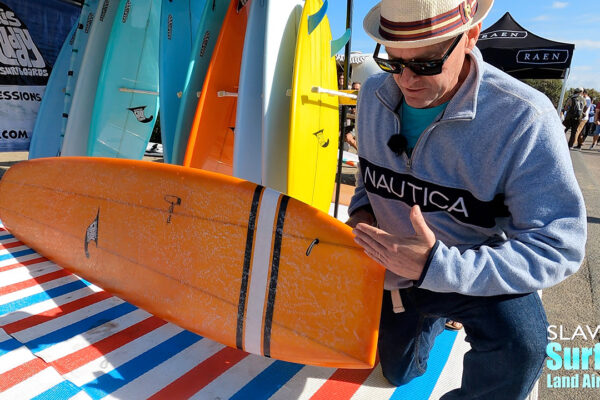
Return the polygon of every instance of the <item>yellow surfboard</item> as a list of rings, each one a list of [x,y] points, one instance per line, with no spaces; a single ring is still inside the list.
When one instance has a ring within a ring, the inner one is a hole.
[[[0,180],[0,219],[14,236],[44,256],[106,290],[155,315],[220,343],[252,353],[298,363],[333,367],[370,368],[374,365],[383,285],[384,269],[366,256],[363,249],[354,243],[350,227],[324,213],[268,188],[221,174],[180,166],[128,160],[75,157],[37,159],[13,166]]]
[[[334,186],[339,135],[339,124],[338,97],[317,92],[312,89],[318,87],[331,90],[337,90],[336,65],[331,53],[331,32],[328,20],[325,15],[313,31],[309,33],[309,16],[318,14],[323,4],[322,0],[306,0],[300,24],[295,57],[291,104],[288,173],[288,195],[324,211],[329,209]]]

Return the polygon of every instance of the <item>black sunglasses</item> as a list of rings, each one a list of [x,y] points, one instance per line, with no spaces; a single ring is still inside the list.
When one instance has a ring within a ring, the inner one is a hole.
[[[387,59],[379,58],[378,54],[381,46],[378,42],[374,53],[373,58],[377,64],[383,71],[394,74],[401,74],[405,68],[408,68],[417,75],[423,75],[428,76],[440,74],[444,63],[451,54],[458,44],[464,34],[462,32],[452,43],[444,55],[440,59],[425,61],[405,61],[401,59]]]

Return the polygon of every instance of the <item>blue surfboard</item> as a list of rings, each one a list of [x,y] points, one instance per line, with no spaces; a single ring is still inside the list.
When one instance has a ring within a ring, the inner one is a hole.
[[[158,89],[159,77],[158,65],[159,47],[160,12],[162,0],[121,0],[112,29],[104,59],[94,106],[87,152],[88,156],[138,159],[142,158],[157,118],[159,103]]]
[[[160,65],[160,79],[159,83],[160,91],[160,122],[164,161],[170,164],[172,157],[172,152],[178,115],[185,84],[193,43],[206,0],[163,0],[161,12],[160,51],[159,61]]]
[[[179,109],[172,151],[171,163],[182,165],[187,147],[199,97],[198,95],[202,88],[216,42],[229,5],[229,0],[206,1],[198,27],[186,77],[181,102]]]
[[[75,39],[78,23],[76,23],[71,30],[62,47],[56,60],[49,78],[36,119],[30,145],[28,158],[32,159],[44,157],[55,157],[59,155],[61,138],[63,106],[64,104],[65,90],[67,83],[67,71],[69,70],[73,44]]]

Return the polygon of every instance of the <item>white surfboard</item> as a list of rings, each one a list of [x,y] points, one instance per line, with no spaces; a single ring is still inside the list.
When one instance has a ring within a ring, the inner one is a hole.
[[[106,48],[115,16],[119,5],[119,0],[102,0],[98,5],[83,57],[79,73],[85,79],[78,79],[74,90],[63,142],[61,156],[81,156],[86,155],[88,139],[95,97]]]
[[[243,52],[239,84],[236,119],[236,126],[234,146],[233,171],[234,176],[260,184],[262,180],[261,173],[262,138],[263,94],[265,55],[265,38],[268,4],[268,0],[254,0],[250,6],[250,10]]]
[[[264,52],[263,115],[262,154],[262,184],[284,193],[287,193],[288,157],[290,112],[290,98],[287,91],[291,90],[298,28],[304,3],[302,0],[279,0],[269,2],[267,13],[265,48]]]
[[[99,4],[99,0],[87,0],[83,5],[74,42],[72,48],[72,52],[70,60],[70,64],[67,76],[67,82],[65,90],[65,96],[63,108],[61,135],[58,145],[58,150],[62,150],[62,142],[63,142],[72,102],[74,92],[79,76],[86,47]]]

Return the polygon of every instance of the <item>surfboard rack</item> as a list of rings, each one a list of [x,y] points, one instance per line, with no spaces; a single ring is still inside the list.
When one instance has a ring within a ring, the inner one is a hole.
[[[149,91],[136,89],[120,87],[118,91],[128,93],[145,94],[158,96],[159,94],[159,92],[153,91]]]
[[[343,91],[332,90],[316,86],[315,86],[311,88],[311,92],[316,93],[322,93],[340,97],[348,98],[354,100],[358,99],[357,98],[357,94],[354,93],[354,91],[349,92]]]
[[[218,91],[217,93],[217,97],[238,97],[238,93],[225,91]]]

